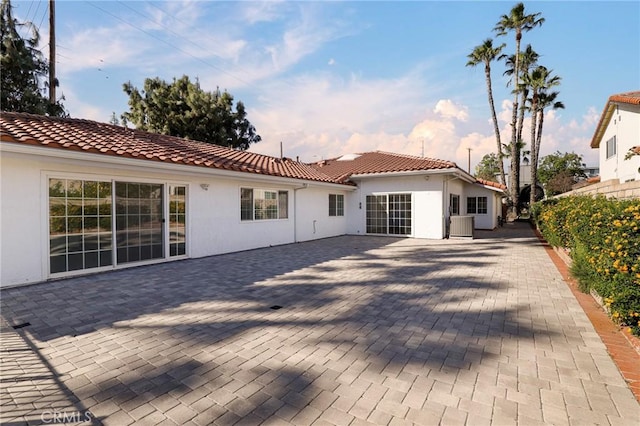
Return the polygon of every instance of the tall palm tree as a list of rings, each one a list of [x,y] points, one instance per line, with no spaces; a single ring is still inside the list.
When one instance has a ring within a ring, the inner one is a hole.
[[[543,66],[539,66],[529,72],[522,75],[522,85],[526,85],[531,90],[531,97],[527,99],[531,113],[530,147],[531,153],[531,190],[530,203],[535,202],[535,186],[537,183],[537,167],[539,156],[540,147],[538,143],[539,141],[536,136],[537,130],[537,123],[540,105],[540,94],[545,95],[547,90],[560,84],[561,77],[551,75],[552,71]]]
[[[496,151],[501,179],[502,184],[506,184],[506,179],[505,174],[503,157],[504,157],[501,140],[499,126],[496,113],[492,89],[491,72],[491,63],[499,57],[502,50],[505,46],[504,43],[499,46],[493,46],[493,40],[488,38],[480,45],[476,46],[472,52],[468,56],[469,60],[466,65],[474,67],[482,63],[484,64],[485,75],[487,87],[488,99],[492,117],[497,147]]]
[[[520,59],[520,47],[523,32],[527,32],[542,24],[545,19],[540,17],[540,13],[525,15],[525,7],[523,3],[518,3],[513,7],[508,15],[503,15],[494,28],[498,35],[506,35],[511,31],[515,32],[515,37],[516,45],[514,70],[512,78],[514,88],[518,88],[520,84],[520,74],[521,70]],[[518,139],[517,116],[520,96],[520,92],[515,90],[511,125],[512,129],[511,146],[511,162],[510,179],[512,187],[510,190],[511,202],[511,220],[517,216],[517,209],[519,198],[519,163],[520,157],[518,147]]]
[[[522,137],[525,113],[526,109],[526,100],[529,96],[530,86],[521,81],[520,86],[513,90],[519,90],[520,92],[522,103],[521,101],[517,122],[517,138],[516,136],[517,143],[516,148],[519,154],[525,144]],[[531,69],[537,65],[539,54],[533,50],[531,45],[529,43],[526,48],[520,53],[519,66],[521,75],[523,76],[529,73]],[[514,65],[515,61],[515,55],[513,55],[506,60],[507,69],[503,75],[513,75],[514,69],[509,67]]]
[[[531,155],[532,159],[531,176],[532,182],[531,187],[530,206],[535,202],[535,185],[537,185],[537,167],[544,120],[544,113],[545,109],[552,108],[553,110],[566,108],[561,101],[556,100],[559,94],[557,91],[547,92],[548,88],[556,86],[560,83],[561,78],[557,76],[550,77],[551,71],[548,71],[547,87],[543,88],[538,94],[536,103],[537,127],[534,133],[532,128],[532,138],[535,136],[535,141],[536,153]],[[533,118],[534,114],[532,111],[532,127],[533,129]],[[532,145],[534,144],[532,139]]]

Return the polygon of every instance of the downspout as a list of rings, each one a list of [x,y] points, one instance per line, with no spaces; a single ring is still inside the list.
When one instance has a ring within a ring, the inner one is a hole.
[[[294,235],[293,242],[296,243],[298,242],[297,237],[297,191],[303,189],[307,189],[309,184],[305,183],[300,187],[297,187],[293,188],[294,198],[294,212],[293,217],[294,231]]]

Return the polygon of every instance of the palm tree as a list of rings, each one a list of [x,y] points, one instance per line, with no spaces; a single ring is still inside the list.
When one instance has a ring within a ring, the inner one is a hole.
[[[481,45],[475,47],[471,54],[468,55],[469,60],[466,65],[474,67],[482,63],[485,65],[485,74],[487,87],[488,99],[492,116],[497,146],[497,156],[501,180],[501,183],[506,184],[506,180],[504,166],[503,157],[504,157],[500,135],[500,131],[497,118],[492,90],[491,73],[491,64],[500,54],[505,45],[504,43],[499,46],[493,47],[493,40],[489,38],[484,41]]]
[[[513,82],[513,87],[517,89],[520,85],[520,74],[521,70],[520,59],[520,47],[523,32],[527,32],[540,25],[544,22],[544,18],[539,17],[540,13],[525,15],[525,7],[523,3],[517,3],[511,10],[509,15],[503,15],[495,26],[494,30],[500,35],[505,35],[511,31],[515,32],[516,49],[515,56],[514,70],[512,78]],[[510,189],[511,201],[511,219],[517,217],[517,210],[519,194],[519,163],[520,157],[518,149],[518,139],[517,116],[520,96],[520,92],[516,89],[514,99],[511,126],[512,127],[511,148],[511,164],[510,177],[512,188]]]
[[[535,186],[537,183],[537,167],[544,120],[544,110],[551,107],[553,110],[566,108],[561,101],[556,100],[559,94],[557,91],[551,92],[547,92],[548,88],[559,85],[561,78],[557,76],[549,77],[552,71],[548,71],[547,78],[547,82],[548,86],[542,89],[537,95],[536,108],[536,113],[532,112],[532,137],[535,137],[535,144],[532,138],[532,143],[536,148],[535,155],[532,151],[531,177],[532,181],[531,187],[530,206],[535,202]],[[533,126],[533,114],[537,115],[537,128],[534,133]]]
[[[525,145],[522,138],[523,126],[526,107],[526,100],[529,94],[530,86],[525,83],[521,82],[519,86],[516,90],[520,91],[522,101],[520,105],[517,123],[517,147],[518,153]],[[539,54],[533,50],[531,45],[529,43],[526,48],[520,53],[519,68],[522,76],[528,74],[531,69],[536,66]],[[512,66],[515,61],[514,54],[506,60],[507,67]],[[508,68],[503,75],[513,75],[514,69],[512,68]],[[519,184],[519,179],[517,181]]]

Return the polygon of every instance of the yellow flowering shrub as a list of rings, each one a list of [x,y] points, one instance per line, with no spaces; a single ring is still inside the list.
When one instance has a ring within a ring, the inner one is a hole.
[[[593,289],[603,297],[614,321],[629,326],[634,334],[640,336],[640,200],[613,200],[602,197],[574,196],[537,204],[534,209],[535,221],[543,236],[552,246],[570,248],[573,263],[571,271],[578,280],[582,291],[588,292]]]

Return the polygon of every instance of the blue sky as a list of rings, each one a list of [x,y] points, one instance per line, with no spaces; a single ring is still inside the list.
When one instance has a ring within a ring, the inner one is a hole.
[[[184,75],[198,77],[204,90],[226,89],[246,104],[248,117],[264,140],[250,150],[278,156],[282,141],[285,155],[309,162],[352,152],[382,150],[427,156],[455,161],[465,169],[470,147],[473,166],[495,146],[486,93],[483,67],[466,68],[467,54],[487,37],[495,37],[493,26],[516,2],[510,1],[333,2],[101,1],[56,1],[57,72],[70,116],[107,122],[114,111],[118,116],[129,108],[121,85],[128,81],[141,88],[145,78],[158,76],[167,80]],[[563,80],[558,90],[566,109],[547,113],[541,155],[557,150],[578,152],[588,164],[597,164],[597,153],[588,146],[607,98],[613,94],[640,89],[640,2],[551,2],[533,1],[525,3],[527,13],[540,12],[547,22],[523,36],[523,46],[530,43],[541,56],[539,63],[553,69]],[[44,51],[48,51],[47,1],[13,0],[15,17],[31,20],[40,28]],[[510,95],[502,63],[493,64],[494,93],[505,141],[509,139]],[[496,39],[507,44],[505,53],[513,53],[514,45],[512,34]]]

